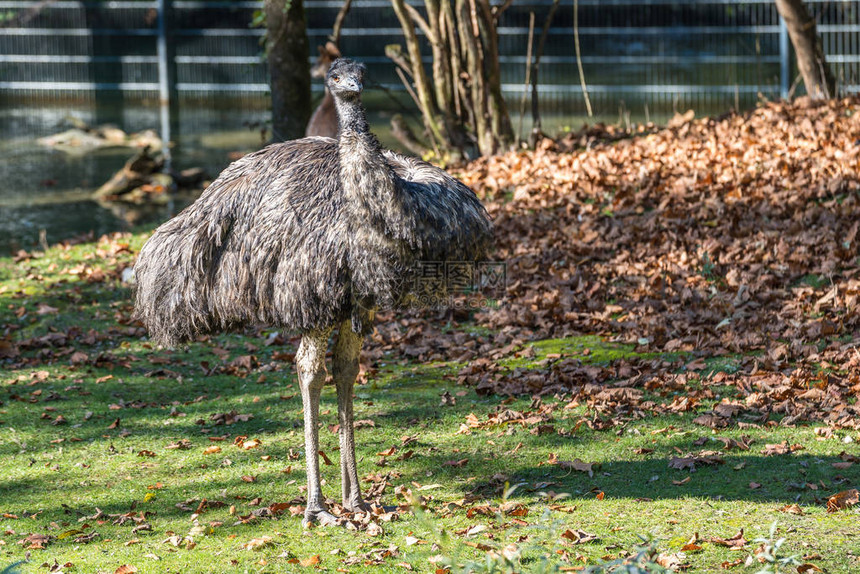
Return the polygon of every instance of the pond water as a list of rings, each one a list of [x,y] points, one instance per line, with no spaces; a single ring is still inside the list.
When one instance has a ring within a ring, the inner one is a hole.
[[[109,179],[135,152],[129,148],[110,148],[88,152],[70,153],[40,145],[36,139],[68,130],[72,117],[91,125],[112,124],[128,132],[154,128],[158,125],[158,108],[142,105],[125,105],[117,101],[107,106],[30,107],[25,105],[9,106],[0,111],[0,214],[0,255],[37,246],[42,229],[49,244],[86,233],[101,234],[167,218],[183,205],[168,205],[141,211],[118,204],[99,203],[92,199],[92,192]],[[190,108],[183,110],[175,135],[174,164],[178,169],[201,166],[213,177],[229,163],[229,153],[257,149],[261,144],[260,130],[249,126],[265,119],[266,112],[223,109]]]

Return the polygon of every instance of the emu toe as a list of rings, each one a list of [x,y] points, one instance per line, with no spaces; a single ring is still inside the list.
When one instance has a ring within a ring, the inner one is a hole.
[[[321,526],[335,526],[343,524],[343,520],[324,510],[312,511],[306,510],[302,523],[304,528],[310,528],[312,524],[317,524]]]

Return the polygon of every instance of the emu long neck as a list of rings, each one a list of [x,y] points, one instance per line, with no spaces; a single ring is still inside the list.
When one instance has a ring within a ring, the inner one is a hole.
[[[394,211],[398,190],[394,174],[382,155],[380,144],[374,135],[370,132],[365,113],[358,99],[348,99],[336,98],[335,103],[338,114],[339,126],[339,143],[340,179],[346,197],[352,200],[353,207],[357,209],[373,223],[379,225],[387,226],[395,215]]]
[[[351,134],[362,135],[371,135],[367,121],[365,112],[358,98],[353,98],[347,99],[343,97],[335,97],[334,100],[338,118],[339,136]]]

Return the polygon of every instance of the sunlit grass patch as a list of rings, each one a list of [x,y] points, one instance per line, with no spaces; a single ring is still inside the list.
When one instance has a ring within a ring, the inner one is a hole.
[[[269,331],[256,338],[232,334],[206,338],[175,350],[155,349],[134,325],[117,323],[130,309],[130,291],[114,274],[133,259],[124,251],[108,266],[102,282],[60,272],[86,261],[97,245],[50,249],[44,260],[0,261],[0,319],[6,340],[17,342],[63,333],[68,340],[23,346],[18,357],[4,357],[0,385],[0,566],[31,555],[21,572],[47,572],[55,562],[69,572],[114,572],[124,564],[145,572],[277,572],[315,569],[356,572],[433,572],[447,559],[453,568],[508,554],[516,571],[585,567],[623,559],[647,537],[661,554],[678,554],[691,571],[710,572],[755,554],[755,538],[767,536],[775,520],[787,552],[832,573],[856,572],[860,550],[857,506],[827,513],[827,497],[858,486],[857,432],[814,425],[780,426],[777,418],[716,430],[693,421],[738,391],[729,384],[707,386],[713,393],[685,412],[659,412],[645,408],[622,415],[565,395],[502,397],[457,384],[464,362],[421,363],[390,354],[376,361],[367,383],[356,388],[357,451],[363,490],[384,481],[381,503],[406,508],[411,500],[425,506],[421,517],[403,511],[376,536],[337,528],[304,530],[288,508],[271,519],[253,513],[272,504],[301,507],[305,481],[301,402],[291,362],[295,338],[266,345]],[[600,366],[661,360],[682,372],[692,356],[649,354],[596,336],[530,341],[497,361],[507,372],[539,370],[564,359]],[[325,493],[336,500],[340,491],[335,390],[328,385],[322,399],[321,449],[334,464],[321,466]],[[667,402],[706,389],[704,381],[715,372],[729,373],[740,357],[711,358],[685,388],[642,392],[641,402]],[[732,539],[742,529],[746,544],[737,551],[713,541]],[[612,378],[601,384],[607,389],[620,388]],[[57,309],[39,315],[40,303]],[[786,454],[769,454],[784,443]]]

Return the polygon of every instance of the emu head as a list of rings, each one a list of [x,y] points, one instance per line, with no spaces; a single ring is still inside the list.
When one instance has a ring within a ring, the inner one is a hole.
[[[357,98],[360,94],[363,88],[364,75],[366,71],[366,67],[362,64],[346,58],[339,58],[332,63],[327,73],[325,82],[327,87],[334,96],[348,99]]]

